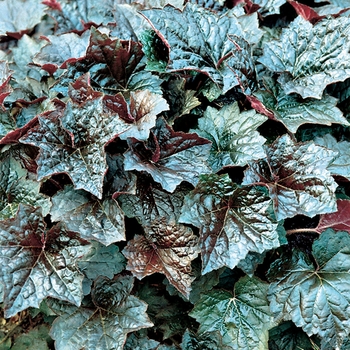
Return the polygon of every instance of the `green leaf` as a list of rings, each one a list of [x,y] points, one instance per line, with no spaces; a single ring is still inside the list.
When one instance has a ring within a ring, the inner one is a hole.
[[[38,327],[30,330],[28,333],[20,334],[16,339],[11,349],[14,350],[24,350],[22,349],[31,350],[49,350],[48,342],[52,341],[48,334],[49,330],[48,326],[43,324]]]
[[[232,347],[224,345],[222,338],[219,332],[208,332],[198,335],[194,334],[187,329],[183,336],[181,347],[182,350],[219,350],[217,349],[224,350],[228,350],[232,349]]]
[[[67,186],[62,190],[55,194],[52,198],[51,219],[53,222],[62,221],[68,229],[79,233],[82,238],[89,240],[96,240],[105,245],[120,241],[125,240],[125,235],[124,214],[118,204],[114,199],[95,200],[91,200],[89,194],[84,191],[74,190],[73,186]]]
[[[245,111],[241,113],[237,101],[232,104],[226,105],[220,110],[209,106],[206,110],[203,117],[198,120],[198,129],[192,130],[199,135],[211,141],[212,145],[208,162],[215,173],[223,167],[228,166],[244,166],[250,161],[259,159],[265,157],[265,152],[262,146],[266,140],[256,130],[261,124],[267,120],[267,117],[257,113],[253,110]]]
[[[111,280],[104,278],[99,278],[94,285],[93,295],[94,305],[88,305],[78,308],[73,306],[63,305],[54,309],[59,316],[54,322],[50,333],[55,342],[55,346],[57,350],[83,349],[90,350],[115,350],[123,348],[128,333],[144,328],[153,326],[146,313],[147,305],[134,296],[130,294],[133,284],[133,279],[128,276],[118,276]]]
[[[203,175],[198,185],[190,194],[185,197],[185,201],[179,221],[185,223],[194,225],[200,229],[200,242],[204,274],[224,266],[234,268],[251,251],[259,253],[278,247],[280,244],[277,229],[278,224],[269,217],[268,209],[272,201],[261,192],[253,188],[240,188],[232,182],[227,174],[221,176],[215,175]]]
[[[282,257],[271,266],[269,273],[269,278],[272,282],[269,289],[268,297],[271,303],[271,310],[277,320],[292,320],[297,326],[302,328],[309,336],[317,334],[335,348],[339,348],[343,340],[350,332],[350,317],[349,313],[350,307],[350,277],[349,273],[350,265],[350,235],[346,232],[338,232],[328,229],[322,233],[319,239],[314,242],[312,252],[316,264],[315,267],[305,254],[295,249],[292,255]]]
[[[254,94],[264,105],[268,109],[273,112],[275,118],[284,124],[290,132],[295,133],[300,126],[307,123],[330,125],[333,123],[337,123],[345,125],[350,125],[339,108],[336,107],[337,103],[337,99],[325,94],[321,100],[310,99],[302,100],[295,94],[286,95],[280,86],[274,84],[273,80],[265,80],[268,89],[255,92]]]
[[[288,135],[283,135],[274,142],[273,144],[266,148],[267,159],[260,160],[249,164],[249,168],[245,172],[243,183],[245,185],[259,184],[267,186],[273,201],[275,214],[278,220],[294,216],[298,214],[304,215],[312,217],[318,214],[327,213],[336,211],[336,201],[335,190],[337,185],[327,169],[328,165],[335,157],[337,153],[314,144],[313,142],[301,143],[294,143]]]
[[[193,317],[200,323],[199,334],[205,334],[209,332],[219,331],[223,337],[225,336],[230,339],[230,347],[237,350],[244,349],[248,350],[267,349],[268,337],[268,330],[275,326],[269,307],[267,296],[268,284],[255,277],[251,278],[247,276],[240,279],[235,285],[233,293],[223,290],[216,290],[203,295],[189,315]]]
[[[258,5],[260,6],[259,10],[258,10],[261,15],[266,16],[272,15],[275,14],[280,14],[280,7],[286,3],[286,0],[254,0],[254,4]]]
[[[331,150],[339,153],[330,164],[327,168],[331,173],[333,175],[337,175],[342,176],[350,180],[350,142],[346,141],[337,142],[337,141],[331,134],[327,134],[322,137],[316,137],[314,140],[315,144],[322,146]]]
[[[151,223],[149,227],[144,227],[145,232],[145,236],[137,235],[128,242],[126,248],[122,251],[128,262],[127,269],[136,277],[140,279],[157,272],[163,273],[172,285],[180,291],[184,296],[189,297],[192,281],[196,278],[192,275],[191,262],[199,255],[198,239],[190,228],[176,223],[165,218],[160,218]]]
[[[124,346],[123,350],[152,350],[159,349],[158,345],[161,344],[157,341],[149,338],[145,336],[139,336],[135,334],[137,333],[133,333],[129,336],[128,336],[127,340]]]
[[[169,61],[167,65],[166,70],[170,72],[182,70],[190,70],[199,71],[207,75],[216,83],[222,87],[224,93],[240,83],[237,77],[237,72],[240,77],[240,69],[236,67],[236,62],[242,62],[242,54],[240,53],[237,60],[227,61],[228,58],[235,55],[236,47],[235,43],[229,39],[228,35],[232,34],[240,38],[244,39],[249,43],[253,44],[258,42],[261,36],[261,32],[258,28],[258,23],[256,14],[248,15],[237,17],[232,13],[225,13],[220,16],[215,13],[191,3],[187,3],[182,11],[168,5],[162,9],[154,9],[141,11],[147,18],[169,52]],[[232,71],[230,66],[233,66]]]
[[[26,30],[32,29],[36,25],[39,23],[44,15],[44,11],[45,7],[42,3],[35,0],[5,0],[0,2],[0,36],[11,34],[20,33]]]
[[[68,301],[76,305],[80,305],[82,298],[82,283],[83,277],[76,265],[79,258],[89,251],[89,247],[86,241],[81,240],[76,234],[65,230],[59,224],[48,230],[39,209],[35,209],[21,204],[15,218],[0,221],[0,243],[2,254],[0,258],[0,263],[3,267],[0,272],[0,281],[4,286],[4,307],[5,317],[10,317],[31,306],[38,308],[41,301],[47,297],[51,297]]]
[[[51,205],[50,199],[46,196],[40,193],[40,183],[29,178],[28,172],[23,168],[19,162],[9,155],[0,161],[0,220],[4,220],[15,216],[20,203],[40,207],[42,211],[43,216],[47,215],[50,209]]]
[[[271,71],[281,73],[279,80],[286,94],[294,92],[299,94],[304,98],[310,97],[321,99],[323,92],[327,85],[340,81],[343,81],[350,76],[349,52],[350,46],[349,34],[350,20],[348,17],[326,18],[313,25],[311,23],[299,16],[290,24],[288,28],[284,29],[279,40],[274,40],[264,44],[264,55],[258,60],[263,64]]]

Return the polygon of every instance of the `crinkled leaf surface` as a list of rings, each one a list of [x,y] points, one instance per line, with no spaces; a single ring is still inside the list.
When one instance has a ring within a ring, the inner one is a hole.
[[[56,312],[60,315],[54,322],[50,333],[55,342],[56,350],[63,350],[79,349],[92,350],[118,350],[123,348],[128,333],[144,328],[153,326],[146,313],[147,304],[130,294],[133,284],[133,280],[128,276],[118,276],[111,280],[104,278],[99,278],[94,285],[93,295],[94,305],[82,306],[78,308],[66,305],[61,305],[60,311],[56,306]]]
[[[203,173],[209,173],[210,169],[206,163],[211,145],[209,141],[193,133],[176,132],[167,124],[163,118],[158,118],[156,124],[155,128],[153,128],[147,143],[138,141],[134,138],[129,138],[128,142],[130,149],[124,154],[125,158],[125,170],[133,170],[144,171],[150,174],[156,182],[160,183],[166,191],[173,192],[182,181],[186,181],[195,185],[198,181],[198,176]]]
[[[68,62],[74,62],[85,57],[86,55],[89,44],[90,31],[86,31],[80,36],[75,33],[68,33],[57,36],[57,35],[48,36],[49,43],[41,49],[39,53],[33,59],[34,63],[38,64],[42,66],[53,65],[52,69],[54,71],[58,68],[66,68]]]
[[[268,284],[255,277],[252,278],[245,276],[238,281],[235,285],[233,293],[223,290],[217,290],[204,294],[189,315],[193,317],[200,323],[199,334],[206,334],[207,332],[220,331],[222,336],[227,336],[231,339],[230,347],[236,350],[245,349],[250,350],[263,349],[267,349],[268,335],[268,330],[274,326],[274,321],[270,311],[267,296]]]
[[[42,211],[43,216],[47,215],[51,206],[50,198],[40,193],[40,183],[31,179],[27,178],[28,172],[22,167],[20,163],[11,156],[8,156],[0,161],[0,220],[4,220],[15,216],[20,203],[40,207]]]
[[[100,276],[105,276],[111,279],[113,278],[113,276],[121,272],[125,267],[126,262],[124,256],[119,252],[119,248],[115,245],[110,245],[107,247],[97,242],[92,242],[91,247],[89,253],[79,260],[78,264],[79,268],[89,279],[93,280]]]
[[[56,173],[66,172],[71,178],[76,189],[84,189],[101,199],[104,176],[107,170],[104,146],[110,141],[130,127],[120,118],[115,106],[110,110],[108,102],[109,98],[93,90],[84,76],[75,83],[70,94],[72,98],[67,104],[60,117],[53,112],[39,116],[39,124],[20,140],[21,142],[31,144],[40,148],[39,158],[37,159],[38,167],[38,180]]]
[[[349,125],[341,110],[336,107],[337,103],[337,99],[325,94],[321,100],[311,99],[302,100],[295,94],[291,94],[287,95],[280,86],[274,84],[273,80],[267,81],[268,86],[268,90],[261,90],[254,93],[254,94],[263,104],[266,108],[273,112],[275,118],[284,124],[289,131],[295,133],[300,126],[307,123],[330,125],[333,123],[337,123],[345,125]]]
[[[259,133],[256,129],[268,118],[251,110],[240,113],[238,104],[236,102],[229,105],[225,105],[221,110],[209,106],[206,110],[203,117],[198,120],[198,129],[194,130],[197,134],[211,141],[212,145],[208,162],[215,173],[223,167],[228,166],[244,166],[250,161],[265,157],[265,152],[262,146],[266,140]]]
[[[134,239],[129,242],[122,252],[128,261],[127,269],[131,271],[135,277],[141,279],[146,276],[158,272],[163,273],[174,287],[175,287],[184,295],[188,297],[191,289],[190,287],[192,282],[195,278],[191,273],[191,261],[195,259],[199,254],[198,239],[189,227],[169,221],[165,217],[152,222],[150,226],[144,228],[145,232],[145,236],[136,235]]]
[[[19,33],[26,30],[31,29],[40,22],[42,17],[44,16],[44,12],[45,6],[41,2],[34,0],[5,0],[0,2],[0,36],[5,35],[8,33],[14,34],[15,33]]]
[[[272,282],[269,289],[270,308],[277,320],[292,320],[297,326],[302,328],[309,336],[316,334],[328,341],[332,347],[339,348],[343,340],[348,334],[350,330],[349,312],[350,308],[350,248],[350,237],[348,232],[335,232],[330,229],[323,232],[320,237],[313,245],[313,256],[316,262],[316,267],[305,254],[295,250],[291,256],[284,256],[273,264],[269,272],[269,278]]]
[[[6,97],[11,93],[12,89],[9,83],[10,83],[10,79],[12,74],[12,72],[9,67],[7,62],[5,61],[0,61],[0,105],[4,111],[5,108],[3,104],[3,103]]]
[[[125,344],[123,350],[158,350],[159,348],[160,343],[154,339],[150,339],[146,336],[141,336],[136,334],[136,332],[133,332],[133,333],[129,335]]]
[[[264,16],[266,16],[280,13],[280,7],[287,2],[285,1],[287,0],[254,0],[253,3],[260,6],[260,7],[258,11]]]
[[[221,334],[218,332],[208,332],[198,335],[194,334],[187,329],[183,336],[181,346],[181,350],[195,350],[199,349],[204,350],[218,350],[216,349],[224,350],[228,350],[232,349],[232,347],[224,345]]]
[[[327,168],[331,173],[333,175],[339,175],[344,177],[350,180],[350,142],[346,141],[342,141],[338,142],[331,134],[327,134],[322,137],[315,137],[314,142],[318,145],[323,146],[336,152],[338,152],[338,154],[335,158],[330,164]]]
[[[124,215],[118,204],[114,199],[108,198],[101,200],[91,200],[89,194],[82,190],[74,190],[73,186],[66,186],[63,190],[55,194],[52,198],[52,207],[50,211],[52,222],[63,221],[67,228],[72,231],[78,232],[82,238],[89,240],[96,240],[105,245],[120,241],[125,240],[125,234]]]
[[[185,197],[185,201],[179,221],[184,223],[191,224],[200,228],[200,242],[204,274],[224,266],[234,268],[250,251],[261,252],[280,246],[277,229],[277,224],[269,216],[268,209],[272,201],[261,192],[253,188],[241,188],[234,184],[227,174],[222,176],[216,175],[203,175],[197,186],[190,194]]]
[[[31,306],[38,308],[41,301],[47,297],[51,297],[68,301],[76,305],[80,305],[82,298],[82,284],[83,276],[79,271],[76,265],[77,260],[85,254],[89,248],[86,241],[81,240],[76,234],[65,230],[59,225],[53,226],[50,230],[46,230],[46,225],[39,209],[21,204],[15,218],[0,221],[0,241],[1,251],[0,262],[2,266],[0,273],[0,280],[4,287],[4,308],[6,317],[10,317]]]
[[[350,44],[349,36],[350,24],[350,19],[347,17],[327,18],[314,25],[299,16],[287,28],[283,30],[281,37],[277,40],[265,43],[264,48],[264,55],[258,60],[263,64],[271,71],[282,73],[279,80],[286,94],[294,92],[299,94],[304,98],[311,97],[321,99],[324,90],[327,85],[339,81],[343,81],[350,76],[349,52]]]
[[[275,213],[278,221],[279,220],[300,214],[312,217],[318,214],[327,213],[336,211],[336,205],[335,190],[337,185],[327,169],[328,164],[331,163],[336,153],[311,142],[295,144],[288,135],[284,135],[279,138],[270,146],[265,148],[267,156],[265,159],[250,163],[248,168],[245,172],[243,184],[263,184],[269,188],[270,195],[273,200]]]
[[[167,6],[162,9],[143,10],[142,12],[149,20],[154,29],[169,50],[169,61],[167,65],[167,71],[188,70],[192,70],[199,71],[207,75],[216,83],[223,87],[223,91],[226,92],[235,86],[239,84],[235,70],[235,63],[232,70],[227,66],[233,64],[225,64],[225,60],[233,55],[236,48],[235,44],[229,39],[228,34],[232,34],[244,39],[251,44],[257,43],[261,36],[261,32],[258,28],[258,23],[256,14],[248,15],[237,17],[233,14],[226,13],[220,16],[195,4],[187,3],[182,11],[171,6]]]

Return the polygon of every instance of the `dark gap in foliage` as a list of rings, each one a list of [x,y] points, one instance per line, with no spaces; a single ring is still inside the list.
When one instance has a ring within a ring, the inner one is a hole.
[[[127,242],[132,239],[136,235],[143,235],[144,231],[141,225],[137,220],[136,218],[131,218],[125,217],[125,228],[126,240],[124,241],[118,242],[118,245],[121,251],[124,247],[125,247]]]
[[[234,167],[226,167],[219,171],[217,175],[228,174],[229,176],[232,181],[233,182],[237,184],[241,184],[243,180],[244,174],[244,170],[247,168],[245,167],[236,166]]]
[[[236,267],[233,269],[226,267],[220,276],[219,281],[215,288],[221,288],[232,291],[236,282],[242,277],[246,275],[245,274],[240,268]]]
[[[67,185],[72,184],[72,182],[70,178],[67,174],[63,173],[59,173],[61,174],[57,174],[53,175],[48,179],[41,185],[40,192],[47,195],[51,197],[57,193],[58,191],[63,190],[64,186]]]
[[[119,138],[117,138],[112,141],[113,142],[108,143],[106,147],[105,146],[105,151],[110,154],[121,154],[125,152],[128,148],[128,145],[126,140],[122,140]]]
[[[275,141],[277,137],[281,136],[287,133],[288,132],[287,130],[282,123],[269,119],[256,129],[267,139],[267,144],[269,144]]]

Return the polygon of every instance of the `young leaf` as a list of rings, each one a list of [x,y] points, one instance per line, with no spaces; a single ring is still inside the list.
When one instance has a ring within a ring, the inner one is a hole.
[[[0,220],[4,220],[15,216],[20,203],[40,207],[42,211],[43,216],[47,215],[50,209],[51,205],[50,199],[46,196],[40,193],[40,183],[27,178],[28,172],[22,167],[20,163],[10,156],[8,156],[0,161]]]
[[[52,198],[51,218],[52,222],[63,221],[68,230],[78,232],[83,239],[89,240],[96,240],[105,245],[120,241],[125,240],[125,235],[124,214],[118,204],[114,199],[95,200],[91,200],[89,195],[84,191],[74,190],[72,186],[66,186],[63,190],[55,194]]]
[[[294,92],[299,94],[304,98],[310,97],[321,99],[324,90],[326,86],[334,82],[343,81],[350,76],[350,65],[349,54],[350,42],[348,33],[350,26],[350,19],[347,17],[327,18],[319,22],[313,26],[311,23],[299,16],[290,24],[288,28],[284,29],[279,40],[264,43],[264,55],[258,60],[263,64],[271,71],[281,73],[279,80],[286,94]]]
[[[11,35],[18,34],[17,38],[21,38],[21,32],[31,29],[40,22],[44,15],[44,11],[45,7],[41,2],[34,0],[28,0],[24,1],[20,0],[5,0],[0,2],[0,36],[11,34]]]
[[[247,185],[256,184],[262,184],[268,187],[270,195],[273,200],[275,214],[278,220],[294,216],[300,214],[312,217],[318,214],[327,213],[336,211],[336,203],[335,190],[337,185],[327,169],[328,164],[334,159],[336,153],[332,151],[314,144],[313,142],[295,144],[288,135],[284,135],[279,138],[270,146],[266,148],[266,159],[250,163],[243,180],[243,184]]]
[[[179,221],[184,223],[191,224],[200,228],[200,242],[204,274],[224,266],[234,268],[251,251],[261,253],[267,250],[280,246],[277,229],[277,225],[269,216],[268,209],[272,201],[261,192],[253,188],[240,188],[232,182],[227,174],[221,176],[217,175],[203,175],[197,186],[190,194],[185,197],[185,201]]]
[[[233,293],[223,290],[215,290],[203,295],[189,315],[193,317],[200,323],[199,334],[205,334],[208,332],[219,331],[223,337],[229,337],[230,341],[230,348],[237,350],[244,349],[248,350],[267,349],[268,337],[268,330],[272,328],[275,324],[269,308],[267,297],[268,284],[255,277],[252,278],[245,276],[238,281],[235,285]]]
[[[300,126],[307,123],[330,125],[333,123],[337,123],[345,125],[350,125],[339,108],[336,107],[337,103],[337,99],[325,94],[321,100],[310,99],[304,100],[299,98],[294,94],[287,95],[280,86],[276,85],[272,79],[271,80],[265,79],[268,90],[261,90],[254,93],[254,95],[263,103],[264,107],[273,112],[274,117],[285,125],[290,132],[295,133]]]
[[[192,230],[186,226],[177,224],[173,221],[168,221],[165,217],[152,222],[150,226],[144,227],[146,236],[136,235],[134,239],[129,242],[122,252],[128,261],[127,269],[131,271],[135,277],[141,279],[146,276],[158,272],[163,273],[168,279],[182,294],[188,298],[191,288],[191,283],[195,278],[191,273],[191,261],[197,257],[199,252],[197,237],[193,234]]]
[[[319,239],[313,243],[313,256],[317,265],[315,267],[305,254],[295,249],[291,256],[284,256],[273,264],[269,272],[269,278],[272,282],[269,289],[268,297],[271,303],[270,308],[277,320],[292,320],[297,326],[302,328],[309,336],[316,334],[327,341],[334,348],[340,348],[342,341],[348,334],[350,330],[350,277],[349,273],[350,265],[350,235],[346,232],[338,232],[328,229],[322,233]]]
[[[118,276],[112,280],[105,278],[99,278],[94,285],[93,296],[94,306],[82,306],[79,308],[67,305],[62,305],[54,311],[60,315],[54,322],[50,333],[55,342],[56,350],[84,349],[87,350],[103,350],[122,349],[124,345],[128,333],[144,328],[153,326],[146,313],[147,305],[134,296],[130,294],[133,284],[133,280],[128,276]]]
[[[151,175],[155,181],[161,184],[165,191],[173,192],[182,181],[186,181],[195,185],[198,181],[198,176],[203,173],[209,173],[210,170],[206,163],[211,145],[210,141],[200,137],[196,134],[192,133],[176,132],[167,124],[163,118],[158,118],[154,128],[147,143],[138,141],[134,138],[129,138],[128,142],[130,149],[124,154],[125,158],[125,170],[132,170],[145,171]]]
[[[166,71],[192,70],[201,72],[208,76],[216,83],[223,87],[224,93],[239,84],[235,70],[232,71],[225,63],[228,58],[232,56],[237,49],[234,43],[228,38],[228,34],[232,34],[244,39],[248,42],[253,44],[258,42],[262,32],[258,28],[258,23],[256,14],[237,17],[233,14],[225,13],[221,16],[202,8],[195,4],[187,3],[182,11],[168,5],[162,9],[157,9],[145,10],[142,12],[149,20],[156,33],[169,51],[169,60]],[[171,27],[168,23],[172,23]]]
[[[268,118],[254,111],[256,110],[245,111],[241,113],[237,102],[232,103],[234,104],[226,105],[219,110],[209,106],[206,110],[203,117],[198,120],[198,129],[194,130],[198,135],[208,139],[212,144],[210,154],[208,161],[214,172],[219,171],[222,167],[229,166],[244,166],[250,161],[265,157],[265,152],[262,146],[266,140],[255,130]]]
[[[78,238],[76,234],[65,230],[59,224],[47,231],[45,223],[39,208],[35,209],[21,204],[15,218],[0,221],[0,244],[2,252],[0,263],[3,267],[0,272],[0,280],[4,287],[4,307],[5,317],[10,317],[31,306],[38,308],[41,301],[47,297],[51,297],[68,301],[79,306],[82,299],[82,284],[83,276],[79,271],[76,265],[78,259],[88,252],[89,248],[86,241]]]
[[[350,142],[346,141],[337,142],[337,141],[331,134],[327,134],[322,137],[315,137],[314,142],[318,145],[325,147],[338,153],[338,154],[335,158],[330,164],[327,168],[331,173],[333,175],[339,175],[344,177],[350,180]]]
[[[346,200],[338,199],[337,202],[337,211],[334,213],[320,215],[320,220],[315,230],[316,232],[321,233],[327,229],[331,228],[337,231],[347,231],[350,235],[350,215],[349,217],[350,209],[350,201]]]

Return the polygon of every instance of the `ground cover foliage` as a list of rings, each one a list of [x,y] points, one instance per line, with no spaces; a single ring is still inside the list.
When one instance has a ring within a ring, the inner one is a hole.
[[[0,349],[109,350],[113,349],[312,350],[349,349],[350,317],[350,83],[350,1],[344,0],[309,3],[279,0],[234,1],[196,0],[101,1],[88,0],[0,0]]]

